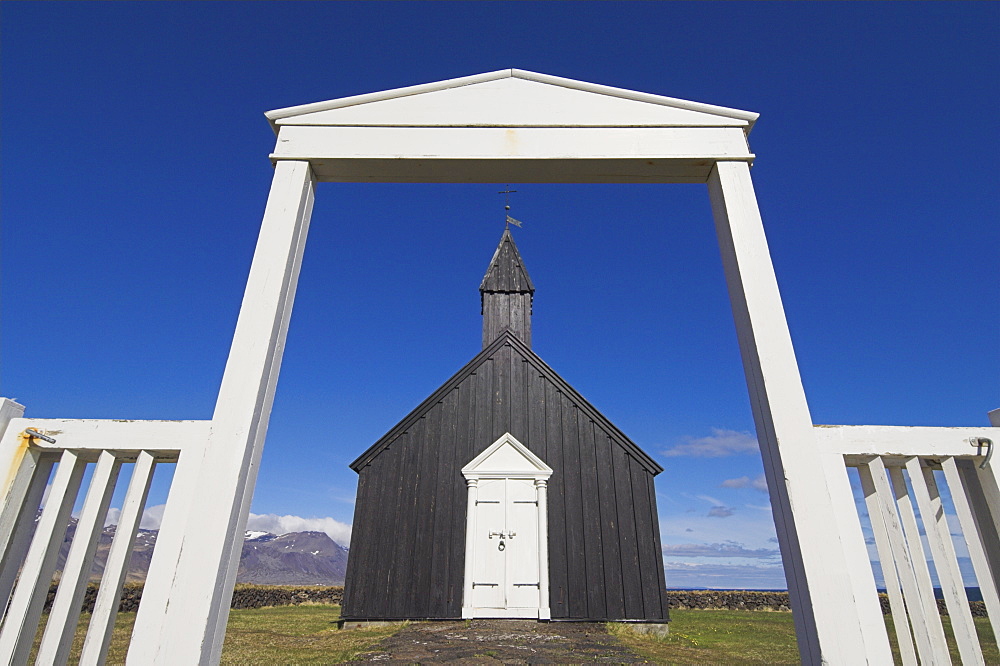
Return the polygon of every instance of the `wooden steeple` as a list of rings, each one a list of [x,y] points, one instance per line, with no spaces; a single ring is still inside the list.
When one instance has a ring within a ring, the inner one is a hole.
[[[508,227],[504,232],[487,270],[480,287],[483,322],[483,349],[488,346],[507,328],[530,348],[531,344],[531,318],[534,288]]]

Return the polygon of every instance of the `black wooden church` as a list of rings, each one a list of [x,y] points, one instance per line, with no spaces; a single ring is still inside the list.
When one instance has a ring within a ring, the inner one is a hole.
[[[350,465],[359,480],[342,613],[344,620],[451,619],[466,617],[531,617],[556,620],[625,620],[663,623],[668,617],[653,477],[663,469],[531,350],[531,318],[534,288],[509,230],[505,230],[482,282],[483,350]]]

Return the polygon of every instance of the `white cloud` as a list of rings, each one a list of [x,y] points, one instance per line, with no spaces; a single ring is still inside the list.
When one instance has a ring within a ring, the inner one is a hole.
[[[119,508],[111,507],[108,511],[107,515],[104,522],[104,526],[106,527],[110,525],[117,525],[120,519],[121,510]]]
[[[146,508],[140,522],[140,528],[152,530],[159,529],[162,522],[165,504],[158,505]]]
[[[696,498],[704,501],[710,504],[715,505],[720,505],[724,504],[722,501],[714,497],[702,494],[698,494],[700,495],[695,495]]]
[[[708,517],[725,518],[734,515],[734,510],[730,507],[726,506],[722,501],[710,496],[704,495],[695,495],[696,498],[707,502],[712,505],[712,506],[707,514]]]
[[[748,432],[735,431],[717,428],[713,428],[710,436],[698,438],[690,437],[682,438],[681,443],[669,449],[662,451],[662,455],[668,457],[682,456],[705,457],[721,457],[749,453],[756,453],[759,449],[756,438]]]
[[[165,507],[165,503],[145,508],[139,526],[142,529],[155,530],[159,529],[161,524]],[[115,525],[119,523],[121,515],[121,509],[114,507],[110,507],[104,521],[104,526]]]
[[[726,543],[700,544],[690,544],[662,545],[664,558],[683,557],[743,558],[764,559],[770,559],[780,557],[778,549],[767,548],[749,549],[740,543],[731,541]]]
[[[762,474],[753,479],[747,476],[724,480],[719,487],[730,488],[745,488],[750,487],[758,491],[766,493],[768,492],[767,482],[763,474]]]
[[[335,520],[331,517],[307,518],[291,515],[280,516],[275,514],[256,514],[250,513],[246,529],[257,531],[265,531],[280,535],[291,532],[310,531],[324,532],[340,545],[348,546],[350,542],[352,526]]]
[[[700,587],[722,589],[786,589],[786,585],[783,568],[779,565],[762,566],[721,564],[699,564],[668,562],[665,564],[666,584],[668,588],[685,587]]]
[[[324,532],[340,545],[348,546],[350,542],[352,526],[335,520],[329,517],[307,518],[292,515],[260,514],[250,513],[247,524],[247,530],[272,532],[279,535],[291,532],[311,531]],[[162,521],[165,504],[148,507],[144,512],[139,526],[143,529],[159,529]],[[117,525],[120,519],[121,510],[113,507],[109,509],[104,525]]]

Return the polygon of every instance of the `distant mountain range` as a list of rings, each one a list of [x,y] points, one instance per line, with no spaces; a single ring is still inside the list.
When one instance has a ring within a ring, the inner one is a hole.
[[[296,532],[280,535],[263,532],[247,531],[245,535],[237,578],[238,583],[289,585],[343,585],[349,549],[336,543],[324,532]],[[159,531],[139,529],[127,575],[126,582],[141,582],[145,580]],[[98,580],[103,573],[107,555],[117,527],[111,524],[102,531],[90,579]],[[76,519],[71,519],[60,552],[57,567],[61,572],[77,525]]]

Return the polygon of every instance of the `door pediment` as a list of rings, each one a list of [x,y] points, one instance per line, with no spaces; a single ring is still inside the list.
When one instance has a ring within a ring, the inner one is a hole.
[[[461,470],[466,479],[482,478],[521,477],[546,479],[553,473],[552,469],[508,432],[484,450]]]

